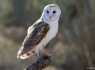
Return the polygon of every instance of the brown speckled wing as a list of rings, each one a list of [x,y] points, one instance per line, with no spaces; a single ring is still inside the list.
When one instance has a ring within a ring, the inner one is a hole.
[[[24,47],[21,53],[21,55],[25,53],[26,53],[32,49],[41,42],[41,41],[46,35],[49,30],[50,29],[49,24],[43,22],[43,21],[39,21],[41,22],[34,23],[32,32],[28,35],[26,37],[24,40],[23,44],[21,45]]]

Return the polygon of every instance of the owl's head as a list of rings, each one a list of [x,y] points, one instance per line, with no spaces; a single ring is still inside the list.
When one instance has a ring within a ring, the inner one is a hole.
[[[46,21],[58,21],[61,13],[60,7],[58,5],[52,4],[50,4],[46,6],[43,11],[41,18]]]

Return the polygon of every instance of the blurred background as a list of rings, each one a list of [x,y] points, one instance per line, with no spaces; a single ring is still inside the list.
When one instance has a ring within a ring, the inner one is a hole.
[[[36,57],[35,55],[25,60],[22,60],[17,58],[17,52],[21,45],[27,33],[27,31],[28,27],[32,25],[35,21],[39,19],[42,13],[44,7],[48,4],[54,3],[55,4],[59,5],[62,11],[61,16],[59,22],[59,30],[56,37],[44,48],[47,54],[52,54],[51,65],[47,68],[43,70],[87,70],[88,67],[92,67],[95,68],[95,0],[0,0],[0,70],[22,70],[28,66],[29,65],[36,61]]]

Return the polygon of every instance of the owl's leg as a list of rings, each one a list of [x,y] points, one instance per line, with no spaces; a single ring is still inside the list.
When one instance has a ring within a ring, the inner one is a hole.
[[[43,48],[43,46],[41,46],[40,50],[45,54],[46,54]]]
[[[37,56],[37,60],[40,61],[39,50],[39,48],[36,49]]]
[[[37,48],[36,50],[37,58],[41,57],[39,55],[39,49]]]

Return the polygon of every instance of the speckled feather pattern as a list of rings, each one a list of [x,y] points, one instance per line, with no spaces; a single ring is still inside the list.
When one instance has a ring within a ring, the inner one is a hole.
[[[40,43],[42,39],[46,36],[47,33],[50,28],[48,24],[43,22],[44,21],[39,22],[38,24],[36,23],[33,27],[34,31],[33,29],[33,33],[32,31],[29,35],[27,35],[22,45],[23,46],[24,46],[22,53],[22,54],[25,53],[33,48]]]

